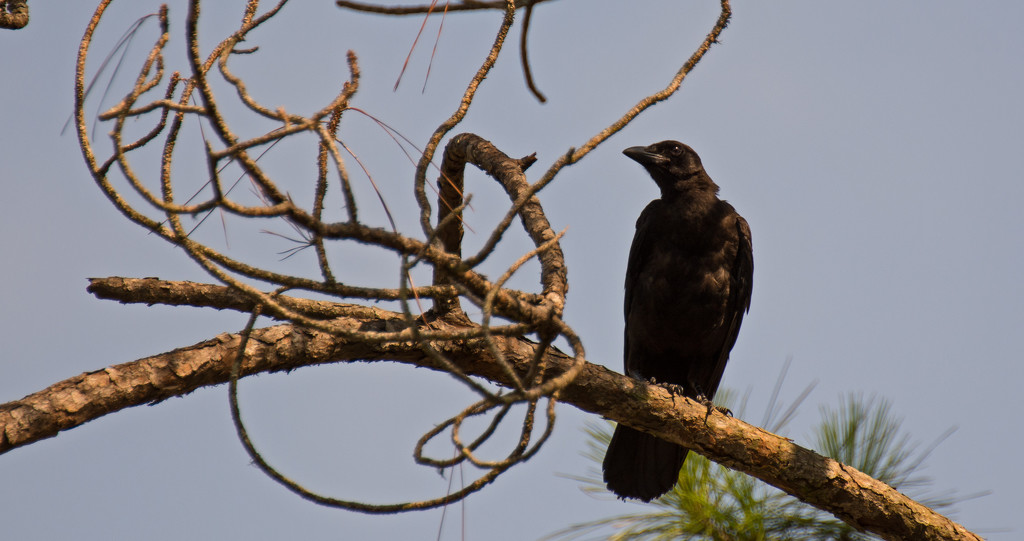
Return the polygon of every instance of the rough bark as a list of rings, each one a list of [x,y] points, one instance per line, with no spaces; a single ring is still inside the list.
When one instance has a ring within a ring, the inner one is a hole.
[[[855,469],[819,455],[786,439],[715,411],[708,417],[706,407],[665,390],[588,363],[558,398],[574,406],[690,447],[715,461],[758,478],[814,506],[832,513],[859,529],[893,540],[980,539],[958,524]],[[242,337],[236,334],[223,334],[192,346],[75,376],[19,400],[0,405],[0,453],[49,437],[120,409],[156,402],[188,393],[200,387],[226,383]],[[286,324],[255,330],[247,346],[242,373],[274,372],[330,362],[390,360],[440,370],[435,361],[412,342],[386,343],[349,342],[330,334]],[[482,338],[431,344],[468,373],[507,385],[509,379]],[[360,306],[335,320],[355,330],[400,328],[404,323],[402,314]],[[526,374],[537,344],[522,338],[493,336],[499,350],[518,372]],[[227,288],[194,284],[190,285],[208,305],[225,306],[217,300],[235,298],[243,311],[245,301]],[[573,359],[550,349],[544,358],[552,374],[567,370]],[[422,325],[433,331],[454,332],[466,330],[465,320],[434,320]],[[152,284],[149,291],[176,290],[175,283]],[[182,300],[171,295],[162,301],[177,304]],[[298,306],[310,301],[286,300]],[[347,305],[339,305],[339,313],[348,311]],[[156,294],[146,302],[160,302]]]
[[[6,29],[17,30],[26,27],[29,22],[29,10],[27,0],[2,0],[0,3],[0,28]]]

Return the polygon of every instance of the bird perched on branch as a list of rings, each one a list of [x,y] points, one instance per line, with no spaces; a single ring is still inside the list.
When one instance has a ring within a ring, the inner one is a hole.
[[[665,141],[645,147],[629,147],[622,152],[643,166],[660,188],[661,197],[649,203],[638,219],[628,261],[625,285],[625,373],[633,377],[672,386],[677,392],[708,404],[715,394],[751,298],[753,264],[749,224],[727,202],[717,198],[719,188],[706,173],[697,154],[689,146],[675,141]],[[651,501],[674,487],[688,449],[619,423],[609,445],[602,468],[608,489],[620,497]]]

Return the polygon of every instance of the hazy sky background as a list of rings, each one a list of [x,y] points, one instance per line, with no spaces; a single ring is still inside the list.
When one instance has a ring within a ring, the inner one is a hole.
[[[951,427],[959,427],[926,461],[936,490],[992,494],[958,504],[957,521],[992,540],[1016,539],[1021,506],[1022,333],[1024,290],[1024,104],[1024,5],[1019,2],[736,2],[731,26],[671,100],[654,107],[539,194],[555,229],[569,228],[563,244],[571,273],[566,319],[584,338],[589,360],[621,371],[621,284],[634,221],[657,188],[620,150],[669,138],[689,143],[754,232],[755,280],[753,300],[722,385],[752,394],[746,420],[759,423],[772,386],[787,358],[793,360],[782,396],[792,399],[812,381],[818,384],[787,435],[807,446],[821,404],[837,405],[841,393],[855,391],[889,398],[908,431],[925,446]],[[86,277],[112,275],[210,281],[184,254],[121,218],[88,177],[73,133],[59,134],[72,108],[73,59],[92,8],[89,2],[32,2],[32,22],[25,30],[0,32],[0,179],[4,192],[0,268],[0,402],[16,399],[76,374],[162,352],[244,327],[246,315],[181,308],[124,306],[86,294]],[[230,425],[226,387],[215,387],[149,407],[129,409],[0,457],[0,522],[8,539],[436,539],[441,510],[381,517],[323,508],[295,497],[251,466]],[[562,0],[537,7],[531,30],[531,53],[537,82],[550,101],[538,105],[523,84],[516,47],[519,26],[459,130],[478,133],[512,156],[538,153],[531,181],[571,146],[580,145],[644,96],[663,87],[702,39],[718,14],[717,2]],[[444,494],[448,481],[410,462],[419,435],[466,405],[472,396],[443,375],[381,363],[304,368],[291,374],[249,378],[241,383],[242,412],[265,456],[288,474],[331,496],[387,503]],[[425,91],[420,93],[439,19],[431,20],[397,93],[391,89],[422,19],[356,15],[323,0],[295,2],[247,42],[261,51],[231,64],[262,103],[308,114],[327,103],[347,76],[344,51],[356,50],[364,77],[353,104],[387,122],[419,145],[449,115],[498,28],[500,13],[448,16]],[[631,504],[593,499],[560,474],[585,474],[583,423],[593,417],[562,404],[554,437],[537,456],[447,513],[442,539],[466,539],[532,540],[573,523],[641,509]],[[346,113],[341,136],[366,164],[407,232],[416,232],[410,164],[389,138],[368,119]],[[283,225],[228,222],[226,232],[216,217],[196,233],[218,249],[293,272],[316,272],[312,252],[277,262],[288,242],[257,230],[289,232]],[[263,162],[299,200],[312,189],[312,145],[278,146]],[[493,181],[474,171],[466,183],[475,196],[467,244],[476,246],[508,203]],[[345,282],[379,284],[397,277],[397,260],[346,247],[335,256]],[[158,4],[122,1],[100,28],[90,73],[130,24]],[[241,2],[207,2],[201,43],[207,50],[239,20]],[[148,21],[113,88],[123,92],[156,35],[156,24]],[[169,69],[182,69],[184,3],[173,3]],[[365,177],[350,163],[366,220],[385,223]],[[201,164],[189,163],[186,147],[177,168],[184,187],[205,181]],[[516,225],[498,263],[509,264],[530,245]],[[251,136],[275,126],[238,117],[239,129]],[[95,131],[97,149],[109,149],[102,124]],[[537,287],[527,268],[518,286]]]

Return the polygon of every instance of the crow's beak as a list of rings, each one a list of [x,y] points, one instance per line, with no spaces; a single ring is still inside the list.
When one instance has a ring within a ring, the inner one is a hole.
[[[648,147],[636,146],[634,147],[630,147],[624,150],[623,154],[644,166],[661,164],[665,162],[666,160],[663,156],[649,151]]]

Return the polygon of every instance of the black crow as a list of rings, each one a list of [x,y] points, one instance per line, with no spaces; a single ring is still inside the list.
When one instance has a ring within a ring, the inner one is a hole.
[[[751,298],[753,265],[750,230],[747,223],[729,203],[718,198],[718,187],[706,173],[697,154],[689,146],[675,141],[665,141],[646,147],[628,147],[623,153],[643,166],[661,189],[661,197],[649,203],[638,219],[629,256],[625,284],[625,372],[632,377],[671,385],[685,396],[709,403],[713,399]],[[649,501],[666,493],[675,485],[688,449],[621,424],[617,425],[603,463],[604,478],[609,490],[621,497]]]

